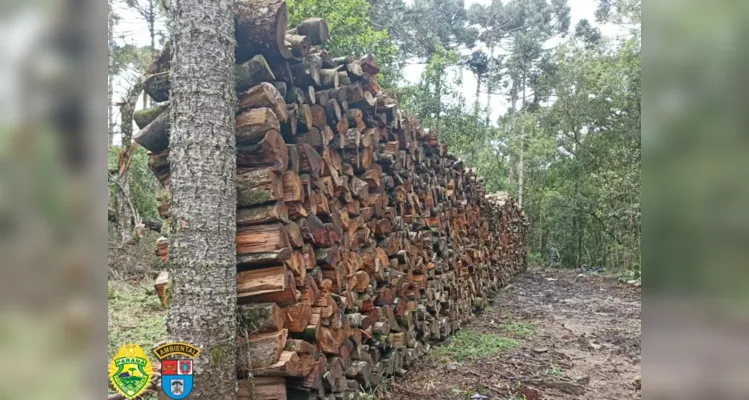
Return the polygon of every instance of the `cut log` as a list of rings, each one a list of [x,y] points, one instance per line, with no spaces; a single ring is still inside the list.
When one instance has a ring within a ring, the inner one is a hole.
[[[296,32],[299,34],[308,36],[312,45],[323,45],[328,41],[329,35],[327,23],[323,18],[308,18],[299,23],[296,28]]]
[[[163,113],[169,113],[169,102],[145,109],[139,110],[134,112],[133,117],[134,120],[139,129],[143,129],[154,120]]]
[[[255,169],[238,169],[236,177],[237,181],[236,185],[237,191],[237,204],[241,207],[248,207],[276,201],[283,200],[283,186],[282,177],[280,173],[272,168],[257,168]]]
[[[246,255],[246,257],[237,257],[237,263],[257,264],[263,262],[284,261],[290,257],[291,251],[287,228],[283,224],[277,223],[271,224],[244,226],[237,228],[236,244],[238,256]]]
[[[277,202],[275,203],[266,204],[250,208],[239,208],[237,211],[237,226],[243,226],[267,224],[274,222],[289,223],[289,218],[287,206],[282,202]]]
[[[309,145],[317,149],[321,149],[321,150],[327,146],[327,143],[320,130],[316,128],[312,128],[306,132],[300,134],[297,138],[297,143],[304,143]]]
[[[282,329],[276,332],[251,334],[242,332],[237,334],[237,342],[236,365],[237,372],[242,373],[250,372],[254,369],[267,367],[279,361],[280,356],[283,351],[288,335],[288,329]]]
[[[310,304],[302,302],[289,306],[288,306],[283,309],[285,316],[285,320],[284,327],[291,332],[299,333],[304,332],[312,317],[312,309]]]
[[[301,88],[297,87],[292,87],[287,90],[287,95],[286,93],[285,99],[287,103],[291,103],[304,104],[305,98],[304,92]]]
[[[288,285],[286,270],[282,264],[278,266],[238,272],[237,275],[237,281],[238,297],[253,296],[285,290]]]
[[[296,115],[297,121],[297,126],[299,131],[304,132],[308,131],[313,128],[312,121],[312,116],[309,104],[301,104],[297,109]]]
[[[284,265],[291,271],[294,277],[297,287],[302,288],[305,283],[306,277],[306,265],[305,260],[303,254],[298,250],[293,251],[291,256],[288,260],[284,261]],[[290,233],[290,237],[292,236]]]
[[[320,85],[320,73],[321,65],[311,60],[289,65],[295,83],[299,86],[304,87],[312,86],[319,87]]]
[[[334,88],[338,88],[339,84],[339,80],[338,69],[321,69],[319,73],[320,77],[320,86],[325,89]]]
[[[170,116],[168,112],[162,112],[145,127],[138,132],[133,138],[133,140],[148,150],[154,153],[160,153],[168,148],[169,142]]]
[[[300,229],[298,225],[293,221],[289,221],[286,225],[289,235],[291,246],[296,249],[301,248],[304,244],[303,237]]]
[[[311,146],[307,144],[302,143],[297,145],[300,163],[300,172],[305,173],[309,173],[314,178],[318,178],[319,176],[322,164],[322,160],[318,152]]]
[[[347,72],[345,71],[339,71],[338,73],[338,77],[339,85],[350,85],[352,82]]]
[[[276,82],[272,82],[273,86],[278,90],[280,95],[285,98],[288,88],[288,86],[286,82],[282,81],[274,81]]]
[[[304,194],[302,184],[300,179],[298,175],[292,171],[289,170],[284,172],[282,179],[283,185],[283,202],[300,202],[304,201]]]
[[[285,377],[255,377],[248,379],[242,379],[238,380],[238,390],[236,400],[283,400],[288,398],[287,394],[286,381]]]
[[[294,57],[304,57],[309,54],[310,46],[310,40],[307,36],[303,35],[295,34],[286,34],[285,39],[287,46],[291,51]]]
[[[169,73],[167,69],[166,71],[152,74],[145,77],[143,84],[144,92],[149,95],[154,102],[160,103],[169,100],[170,88]]]
[[[251,88],[239,94],[238,99],[238,106],[240,110],[265,107],[271,109],[275,114],[279,121],[285,121],[287,118],[287,110],[285,102],[283,98],[276,88],[271,84],[267,82],[263,82],[258,85]]]
[[[237,297],[238,304],[244,304],[273,302],[283,307],[288,305],[295,304],[298,300],[299,294],[296,289],[293,274],[282,266],[245,271],[241,271],[237,273],[238,290]]]
[[[260,304],[246,304],[237,306],[237,322],[238,330],[253,333],[260,333],[275,332],[284,328],[284,315],[282,310],[274,303],[262,303]]]
[[[288,89],[294,87],[295,82],[294,82],[288,62],[284,61],[283,62],[271,64],[271,68],[273,73],[278,80],[283,82],[286,86],[286,90],[281,90],[274,82],[274,84],[282,95],[285,96]]]
[[[279,121],[275,113],[269,108],[262,107],[260,108],[252,109],[243,113],[236,117],[236,138],[238,144],[251,144],[261,140],[265,137],[266,132],[271,130],[280,131],[280,126]]]
[[[235,70],[236,91],[242,92],[247,90],[253,86],[260,84],[262,82],[272,82],[276,80],[276,78],[262,54],[258,54],[247,61],[243,63],[236,65]],[[278,87],[274,83],[274,87]]]
[[[302,374],[299,357],[296,352],[283,351],[278,362],[270,366],[253,370],[252,372],[254,376],[301,376]]]
[[[280,133],[276,130],[268,130],[265,134],[263,138],[259,143],[252,145],[237,144],[237,166],[240,168],[247,168],[267,166],[279,171],[285,170],[288,163],[288,154],[286,145]]]
[[[258,54],[263,54],[268,61],[275,62],[291,58],[293,54],[285,47],[285,35],[287,27],[287,12],[285,0],[269,0],[251,1],[241,0],[234,3],[236,47],[235,56],[237,63],[242,63]]]

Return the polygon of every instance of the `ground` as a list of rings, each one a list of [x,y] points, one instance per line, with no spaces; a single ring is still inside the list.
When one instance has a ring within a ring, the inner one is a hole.
[[[133,244],[121,246],[113,242],[109,242],[108,297],[108,361],[112,359],[120,346],[126,343],[138,343],[153,362],[154,358],[151,351],[153,345],[166,339],[166,310],[161,304],[153,288],[154,280],[163,266],[154,254],[154,244],[158,235],[147,231],[146,237]],[[149,393],[139,399],[146,400],[156,400],[155,394]],[[110,383],[109,394],[115,393]]]
[[[446,343],[433,349],[430,354],[410,369],[406,377],[391,379],[373,394],[375,399],[399,399],[418,398],[441,399],[638,399],[642,397],[639,390],[641,369],[640,328],[640,289],[618,281],[616,276],[583,275],[569,270],[532,270],[520,275],[498,295],[493,306],[488,308]]]
[[[406,377],[386,379],[368,398],[373,399],[475,399],[479,400],[598,399],[639,399],[640,353],[640,289],[618,281],[616,276],[582,275],[569,270],[536,270],[521,274],[499,293],[492,306],[486,309],[446,342],[433,348],[431,352],[410,369]],[[122,343],[139,343],[149,355],[152,345],[166,338],[166,313],[153,290],[153,279],[161,267],[149,246],[155,239],[122,248],[110,246],[109,306],[109,360]]]

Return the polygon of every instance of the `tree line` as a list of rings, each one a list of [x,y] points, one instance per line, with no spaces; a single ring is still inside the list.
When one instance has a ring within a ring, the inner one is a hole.
[[[641,216],[640,211],[640,0],[599,0],[594,21],[582,20],[572,26],[567,0],[493,0],[488,5],[474,4],[469,7],[461,0],[288,0],[289,26],[307,17],[325,15],[333,39],[325,45],[333,56],[373,53],[382,69],[380,85],[398,96],[401,107],[413,112],[426,127],[438,130],[441,140],[483,176],[490,191],[509,191],[522,205],[531,223],[527,243],[531,259],[545,265],[550,248],[558,249],[563,266],[576,267],[639,268]],[[119,77],[133,87],[153,56],[163,45],[168,27],[165,7],[157,0],[111,0],[110,5],[110,78]],[[125,177],[130,202],[140,218],[158,218],[155,198],[159,187],[147,170],[144,150],[136,149],[129,167],[133,173]],[[113,28],[121,23],[115,10],[129,9],[146,23],[151,41],[142,46],[135,45],[125,37],[112,37]],[[110,146],[118,126],[117,114],[128,99],[113,99],[110,90]],[[462,77],[465,70],[475,77],[474,102],[466,104]],[[406,65],[424,65],[417,83],[411,85],[402,78]],[[116,193],[123,185],[113,178],[110,186],[112,219],[117,221]],[[601,34],[601,23],[618,28],[616,38]],[[110,148],[110,172],[121,149]],[[130,132],[123,132],[123,143],[129,143]],[[145,107],[147,99],[134,106]]]

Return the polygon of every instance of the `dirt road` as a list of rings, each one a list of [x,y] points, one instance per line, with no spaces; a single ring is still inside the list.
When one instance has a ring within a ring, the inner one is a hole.
[[[618,283],[616,277],[581,275],[571,271],[537,270],[523,273],[499,294],[494,305],[483,312],[444,345],[433,349],[429,355],[412,367],[406,377],[392,379],[375,392],[375,397],[381,399],[528,399],[640,399],[639,378],[641,373],[640,324],[640,289],[632,286]]]

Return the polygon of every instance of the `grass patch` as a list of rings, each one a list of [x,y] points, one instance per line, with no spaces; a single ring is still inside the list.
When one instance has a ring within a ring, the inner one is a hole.
[[[145,279],[137,284],[114,280],[108,281],[108,358],[111,359],[121,345],[127,343],[134,343],[140,345],[147,354],[151,357],[151,349],[154,344],[166,338],[166,311],[153,291],[153,280]]]
[[[550,367],[544,371],[544,374],[550,376],[557,377],[561,377],[563,372],[557,365],[552,363]]]
[[[500,329],[509,333],[518,338],[525,338],[534,335],[536,331],[536,327],[532,323],[524,322],[513,322],[511,323],[500,324]]]
[[[432,353],[434,356],[448,358],[457,361],[466,361],[475,359],[481,357],[487,357],[501,352],[507,350],[519,347],[519,343],[517,340],[504,337],[494,334],[485,334],[467,331],[460,331],[445,344],[434,349]]]

